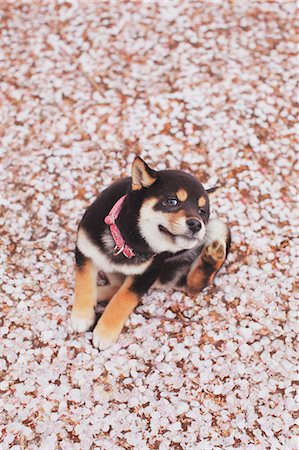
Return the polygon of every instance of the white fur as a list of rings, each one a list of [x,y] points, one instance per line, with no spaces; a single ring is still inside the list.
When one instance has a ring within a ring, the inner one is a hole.
[[[140,264],[134,265],[118,264],[111,262],[107,256],[93,243],[92,243],[84,229],[80,228],[78,233],[77,244],[78,249],[87,257],[91,258],[94,264],[97,266],[98,270],[101,270],[107,273],[119,272],[128,275],[137,275],[141,274],[151,265],[152,259]]]
[[[94,309],[92,308],[89,315],[81,315],[84,313],[80,312],[80,316],[76,311],[73,310],[71,316],[71,323],[72,327],[75,332],[83,332],[88,331],[93,324],[95,320],[95,316]]]
[[[100,319],[98,323],[93,332],[93,343],[94,347],[99,349],[100,350],[104,350],[106,349],[115,343],[119,335],[121,330],[120,331],[112,334],[111,332],[107,334],[107,330],[103,329],[103,327]]]
[[[209,245],[214,241],[219,241],[225,245],[223,246],[226,246],[226,242],[228,235],[228,227],[224,222],[219,219],[211,219],[208,223],[204,240],[204,244],[205,246]]]
[[[106,231],[101,235],[101,239],[104,245],[104,246],[108,251],[114,248],[115,247],[115,243],[110,232],[111,231]]]
[[[160,224],[171,232],[171,233],[179,235],[186,234],[188,231],[188,227],[186,223],[186,219],[183,217],[178,219],[170,228],[170,224],[167,218],[167,214],[152,209],[157,200],[153,199],[144,204],[141,208],[140,213],[139,223],[138,223],[141,234],[149,245],[157,254],[166,251],[175,252],[190,249],[197,245],[204,237],[206,231],[205,226],[202,221],[202,229],[195,235],[194,239],[188,239],[183,236],[177,236],[174,240],[158,229]]]

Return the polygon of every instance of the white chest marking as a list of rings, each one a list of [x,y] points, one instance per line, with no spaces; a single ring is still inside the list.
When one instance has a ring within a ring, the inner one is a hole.
[[[87,233],[81,228],[78,233],[77,244],[78,249],[87,257],[92,259],[93,263],[98,267],[98,269],[107,273],[112,273],[116,272],[121,273],[127,275],[138,275],[144,273],[146,269],[151,265],[152,259],[142,263],[136,264],[118,264],[111,262],[109,258],[94,244],[91,241],[88,237]]]

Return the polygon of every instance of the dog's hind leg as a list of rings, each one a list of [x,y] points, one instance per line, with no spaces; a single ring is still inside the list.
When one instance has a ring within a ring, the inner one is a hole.
[[[195,294],[199,292],[209,284],[213,282],[215,276],[223,264],[227,256],[230,245],[230,233],[229,228],[225,223],[218,219],[213,219],[208,223],[206,237],[205,236],[204,246],[200,254],[192,265],[187,276],[187,288],[190,293]]]
[[[91,259],[86,257],[76,248],[76,257],[75,280],[75,289],[74,300],[71,317],[72,327],[76,332],[83,332],[89,330],[95,321],[95,314],[94,307],[96,306],[97,298],[97,269]]]
[[[97,286],[97,298],[99,302],[102,302],[110,300],[117,291],[119,288],[119,286],[115,285],[106,285],[102,286]]]
[[[121,274],[115,273],[107,273],[106,276],[108,279],[109,283],[108,285],[100,286],[97,287],[97,300],[101,302],[106,300],[110,300],[124,282],[125,276]]]

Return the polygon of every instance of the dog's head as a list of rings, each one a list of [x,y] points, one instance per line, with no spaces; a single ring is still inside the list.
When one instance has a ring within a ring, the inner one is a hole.
[[[139,156],[133,162],[132,171],[132,177],[131,196],[136,199],[139,210],[138,226],[141,234],[151,248],[158,254],[165,251],[174,252],[192,248],[202,241],[205,235],[206,227],[209,217],[209,202],[208,193],[216,188],[206,191],[200,182],[190,174],[177,170],[168,170],[156,171],[150,168]]]

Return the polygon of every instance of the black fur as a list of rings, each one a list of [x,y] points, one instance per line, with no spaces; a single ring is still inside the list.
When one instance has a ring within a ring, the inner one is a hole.
[[[205,197],[207,203],[205,217],[203,217],[204,222],[207,222],[209,217],[209,204],[208,197],[203,187],[195,178],[188,174],[181,171],[171,170],[164,170],[157,173],[157,178],[154,184],[148,189],[144,188],[140,190],[134,191],[130,189],[132,180],[130,177],[119,180],[103,191],[85,213],[79,226],[84,228],[87,232],[92,241],[114,261],[118,263],[132,263],[137,264],[135,258],[129,260],[122,254],[115,256],[112,252],[108,253],[101,238],[105,230],[109,231],[109,227],[104,223],[104,219],[108,214],[113,206],[122,195],[128,194],[123,204],[118,218],[116,222],[126,243],[134,249],[138,259],[142,262],[152,257],[154,253],[150,248],[138,231],[137,223],[139,218],[139,212],[142,204],[147,198],[154,197],[162,199],[173,194],[182,187],[188,191],[189,196],[184,208],[188,213],[193,212],[193,215],[198,215],[198,211],[197,200],[200,195]]]
[[[143,296],[154,283],[180,288],[195,294],[211,282],[224,261],[224,240],[227,239],[226,253],[229,247],[230,238],[227,226],[220,221],[208,222],[210,213],[208,193],[195,177],[182,171],[172,170],[154,171],[141,158],[136,157],[132,166],[132,176],[117,181],[101,193],[85,213],[79,225],[75,255],[76,259],[76,270],[74,303],[72,311],[72,325],[75,331],[81,332],[89,330],[93,322],[95,313],[94,309],[97,301],[109,297],[110,301],[93,331],[93,344],[101,350],[107,348],[115,342],[129,315],[138,304]],[[111,285],[97,288],[95,274],[98,269],[105,272]],[[110,215],[108,222],[115,221],[117,226],[107,225],[104,221],[114,206],[122,198],[121,208],[114,208],[114,214]],[[116,248],[115,241],[123,248]],[[208,192],[213,192],[217,188],[211,188]],[[132,248],[130,253],[127,247]]]
[[[82,268],[86,260],[86,258],[80,251],[76,245],[75,252],[75,256],[76,264],[78,268]]]
[[[92,243],[115,264],[136,265],[143,263],[152,258],[152,263],[145,272],[139,275],[135,275],[131,290],[142,296],[158,278],[163,285],[174,279],[179,271],[181,275],[178,283],[182,284],[186,279],[186,275],[193,261],[199,254],[202,248],[198,246],[195,250],[155,253],[140,233],[138,225],[140,218],[140,208],[147,199],[155,198],[156,202],[154,209],[166,214],[181,211],[188,217],[198,218],[206,224],[210,218],[209,199],[207,193],[199,181],[191,175],[182,171],[174,170],[163,170],[157,172],[151,169],[144,163],[145,166],[137,167],[133,175],[133,179],[129,177],[117,181],[102,192],[87,210],[82,219],[79,227],[84,229]],[[109,226],[105,224],[104,220],[115,203],[126,193],[126,198],[122,206],[116,223],[127,245],[132,248],[136,256],[130,259],[121,253],[116,256],[113,247],[107,248],[107,238],[110,234]],[[165,199],[174,196],[180,189],[184,189],[188,194],[187,201],[180,201],[174,206],[165,206]],[[76,262],[79,267],[84,263],[84,255],[76,248]],[[200,209],[197,202],[202,196],[205,200],[205,205]],[[140,184],[134,189],[134,177],[140,176]],[[153,183],[144,188],[142,183]],[[142,170],[147,172],[142,178]]]

